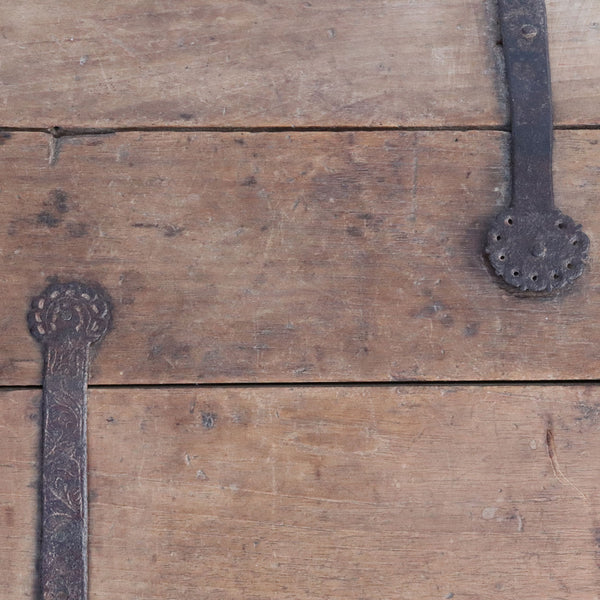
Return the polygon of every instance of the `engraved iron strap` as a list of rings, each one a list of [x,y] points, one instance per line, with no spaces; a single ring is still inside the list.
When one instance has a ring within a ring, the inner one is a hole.
[[[509,284],[524,291],[549,292],[564,287],[582,274],[589,246],[588,238],[574,221],[554,206],[552,171],[552,149],[553,135],[551,90],[546,13],[544,0],[499,0],[501,28],[510,99],[512,131],[512,195],[511,206],[496,217],[489,231],[486,252],[495,272]]]
[[[44,360],[43,391],[42,500],[41,583],[42,600],[85,600],[87,596],[87,535],[87,445],[86,440],[87,404],[86,393],[90,345],[102,338],[110,324],[110,304],[105,293],[98,287],[73,282],[66,284],[51,284],[40,296],[33,299],[28,319],[31,334],[43,344]]]

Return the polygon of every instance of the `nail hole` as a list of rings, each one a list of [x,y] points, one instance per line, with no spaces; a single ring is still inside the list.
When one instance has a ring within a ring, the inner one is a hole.
[[[498,235],[496,235],[496,241],[500,241],[502,238],[502,236]]]
[[[514,277],[518,277],[520,274],[521,273],[517,270],[513,270],[512,274]]]
[[[501,255],[498,257],[500,261],[504,261],[505,259],[505,255]]]
[[[536,27],[530,24],[526,24],[522,26],[521,30],[521,34],[527,39],[531,39],[537,36],[538,31]]]
[[[513,221],[512,217],[508,217],[505,222],[506,222],[507,225],[513,225],[514,221]]]
[[[556,280],[560,278],[560,275],[557,273],[553,273],[552,277]]]
[[[558,221],[557,226],[559,229],[563,229],[565,228],[565,224],[563,222],[559,222]]]
[[[578,245],[578,240],[576,239],[572,241],[572,245],[574,246]]]
[[[568,269],[572,269],[573,268],[573,264],[569,262],[569,264],[568,262],[566,266]]]
[[[537,281],[538,277],[537,275],[532,275],[531,277],[532,281]]]

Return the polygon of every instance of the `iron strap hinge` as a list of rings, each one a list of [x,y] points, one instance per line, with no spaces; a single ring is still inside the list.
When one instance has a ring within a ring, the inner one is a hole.
[[[547,23],[544,0],[499,0],[501,30],[509,91],[512,135],[511,151],[512,197],[510,207],[496,216],[490,228],[485,251],[494,270],[506,283],[523,291],[552,292],[570,283],[582,274],[588,253],[589,239],[578,224],[554,206],[552,169],[553,123]]]

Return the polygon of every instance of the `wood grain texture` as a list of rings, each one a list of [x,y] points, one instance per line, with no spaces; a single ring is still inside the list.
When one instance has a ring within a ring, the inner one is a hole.
[[[39,474],[38,470],[40,449],[41,393],[37,391],[14,391],[0,390],[0,598],[19,600],[32,600],[37,597],[36,558],[39,527]]]
[[[505,88],[495,0],[401,0],[393,1],[322,0],[277,2],[200,0],[174,4],[165,0],[99,3],[89,0],[54,2],[38,0],[24,3],[3,2],[0,35],[2,74],[0,124],[6,126],[39,127],[196,126],[468,126],[497,125],[506,123]],[[596,65],[600,49],[600,16],[596,0],[547,0],[557,124],[599,124],[597,98],[600,92],[600,75]]]
[[[326,0],[273,2],[202,0],[175,4],[166,0],[98,3],[93,0],[57,3],[41,0],[18,4],[4,2],[0,46],[4,103],[0,103],[0,124],[24,126],[182,126],[357,125],[478,124],[502,121],[504,116],[499,83],[496,11],[494,3],[475,0],[384,1]]]
[[[522,299],[503,289],[488,270],[481,252],[489,221],[507,201],[506,134],[495,132],[386,132],[270,134],[170,133],[135,133],[64,138],[49,165],[48,137],[41,134],[15,134],[0,147],[5,173],[2,185],[4,223],[1,231],[3,301],[0,306],[0,384],[38,384],[41,371],[41,353],[27,331],[25,316],[29,299],[42,290],[48,278],[96,280],[114,297],[115,325],[93,365],[91,383],[147,383],[540,379],[596,377],[596,349],[600,342],[596,232],[600,227],[597,203],[600,193],[598,132],[557,132],[556,188],[558,206],[582,224],[592,240],[590,266],[569,293],[549,299]]]
[[[303,387],[170,389],[91,389],[90,394],[90,600],[161,600],[186,597],[250,600],[392,598],[396,599],[451,598],[478,600],[533,598],[596,599],[600,585],[598,460],[600,456],[598,386],[412,387]],[[33,506],[35,490],[26,485],[36,476],[31,454],[38,428],[28,418],[37,392],[3,392],[0,422],[13,425],[9,454],[2,457],[15,477],[0,478],[3,517],[12,509],[15,519],[2,530],[0,585],[10,598],[29,599],[34,526],[24,518],[24,507]],[[26,460],[18,451],[20,439],[27,440]]]

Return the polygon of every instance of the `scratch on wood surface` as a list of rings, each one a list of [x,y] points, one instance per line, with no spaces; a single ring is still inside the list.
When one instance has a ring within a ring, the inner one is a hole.
[[[110,78],[108,77],[103,65],[102,61],[98,58],[98,64],[100,68],[101,74],[105,84],[108,92],[111,93],[114,91],[114,87],[111,82]]]
[[[547,424],[546,435],[546,440],[549,457],[555,477],[564,485],[571,486],[582,498],[587,503],[589,503],[587,496],[573,483],[565,476],[560,466],[558,461],[552,423],[551,419],[549,419]]]
[[[51,135],[49,145],[49,159],[48,161],[50,166],[54,166],[57,164],[59,157],[62,143],[62,139],[58,137]]]
[[[414,132],[413,149],[413,162],[412,169],[413,175],[411,193],[411,212],[410,219],[412,222],[416,221],[417,205],[418,180],[419,162],[419,145],[418,132]]]

